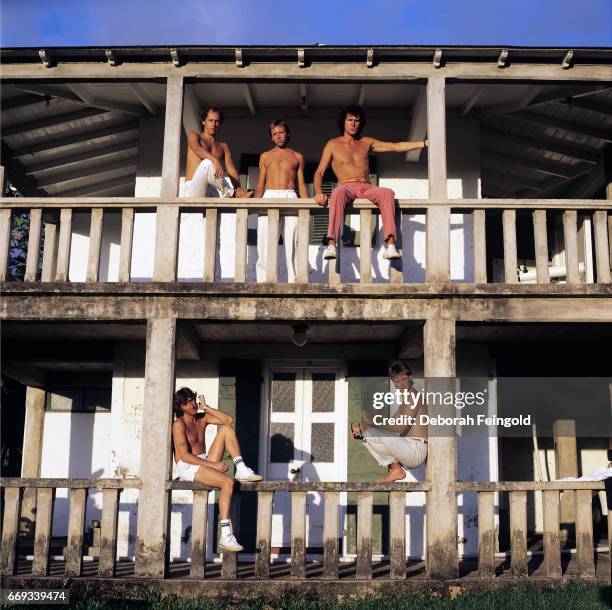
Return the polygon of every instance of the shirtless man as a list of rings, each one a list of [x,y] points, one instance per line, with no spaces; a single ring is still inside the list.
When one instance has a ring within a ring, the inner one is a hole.
[[[327,205],[329,199],[322,191],[322,180],[330,162],[339,184],[332,192],[330,201],[329,224],[327,234],[328,246],[324,254],[324,259],[335,259],[337,256],[336,245],[343,221],[345,206],[357,198],[365,198],[376,204],[381,211],[386,246],[384,255],[385,259],[398,259],[402,257],[395,247],[396,233],[394,203],[395,195],[391,189],[373,186],[369,181],[369,169],[368,156],[370,152],[405,152],[426,147],[427,141],[384,142],[360,135],[366,123],[365,113],[360,106],[348,106],[340,112],[337,123],[341,136],[328,141],[324,148],[320,162],[314,176],[315,200],[321,206]]]
[[[416,468],[425,462],[427,455],[428,432],[427,426],[420,423],[420,416],[427,413],[427,406],[418,399],[413,389],[411,368],[403,361],[399,360],[392,363],[389,369],[389,376],[398,391],[408,390],[409,401],[400,405],[393,415],[394,419],[404,415],[411,418],[414,423],[410,425],[387,425],[383,427],[373,425],[371,421],[371,413],[367,410],[363,415],[365,431],[361,435],[361,428],[358,423],[352,427],[352,434],[354,438],[361,439],[379,465],[388,468],[388,474],[377,481],[380,482],[389,482],[405,480],[407,474],[406,469]]]
[[[295,189],[297,185],[300,198],[308,198],[308,192],[304,179],[304,160],[303,155],[289,148],[290,129],[288,124],[282,119],[277,119],[270,124],[268,131],[274,145],[273,148],[261,154],[259,165],[259,180],[254,197],[292,199],[297,199]],[[288,279],[290,283],[295,281],[294,252],[296,247],[297,235],[296,231],[297,221],[297,215],[281,216],[284,225],[283,236]],[[258,258],[256,267],[258,283],[266,280],[267,234],[267,218],[264,214],[258,217]]]
[[[177,477],[185,481],[194,481],[220,489],[219,502],[219,510],[221,533],[218,544],[219,549],[230,552],[239,552],[244,549],[237,541],[233,534],[230,518],[230,508],[235,478],[225,475],[228,467],[222,460],[225,451],[231,456],[236,467],[235,480],[244,481],[259,481],[263,479],[244,464],[236,434],[232,427],[233,417],[223,411],[207,406],[204,397],[200,395],[200,403],[196,399],[196,395],[191,389],[183,387],[174,394],[173,409],[176,418],[172,426],[173,446]],[[205,431],[208,424],[218,425],[217,433],[207,453],[205,445]],[[198,412],[199,407],[204,414]]]
[[[186,172],[185,193],[187,197],[251,197],[252,193],[248,192],[241,188],[239,176],[232,159],[230,150],[227,144],[217,140],[217,134],[223,122],[223,114],[221,110],[215,107],[207,107],[201,114],[203,129],[202,133],[190,132],[188,136],[188,151]]]

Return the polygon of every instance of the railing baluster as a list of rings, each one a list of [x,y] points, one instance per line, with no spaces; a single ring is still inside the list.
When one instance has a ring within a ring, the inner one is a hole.
[[[479,560],[479,573],[482,578],[491,578],[495,576],[495,538],[494,515],[494,492],[478,492],[478,538]]]
[[[341,281],[341,255],[343,248],[340,247],[340,242],[337,242],[336,246],[337,254],[337,259],[332,259],[327,261],[328,265],[328,283],[331,285],[339,284]]]
[[[373,492],[362,492],[358,498],[357,531],[357,555],[356,578],[370,579],[372,576],[372,545],[371,541],[372,523]]]
[[[309,270],[308,255],[310,231],[310,209],[300,209],[298,212],[298,239],[296,251],[296,282],[306,284],[309,279]]]
[[[130,280],[133,239],[134,221],[134,208],[122,208],[120,248],[120,256],[118,282],[129,282]]]
[[[581,577],[595,577],[595,572],[593,538],[592,490],[578,490],[575,492],[576,506],[576,545],[578,568],[578,572]]]
[[[597,272],[597,283],[610,283],[612,280],[610,270],[610,255],[608,241],[608,215],[606,210],[598,210],[593,213],[593,221],[595,237],[596,266]]]
[[[0,574],[4,576],[9,576],[14,575],[16,566],[17,550],[17,543],[19,531],[20,517],[21,512],[22,488],[18,487],[7,487],[4,491],[4,509],[1,546],[0,563]]]
[[[53,505],[55,494],[55,488],[39,488],[37,491],[36,520],[34,546],[34,556],[32,566],[32,576],[47,576],[49,569],[49,555],[53,515]]]
[[[546,284],[550,283],[550,279],[548,263],[547,219],[546,218],[546,210],[539,209],[533,211],[533,221],[534,239],[536,263],[536,271],[537,283],[542,284]]]
[[[280,221],[280,211],[277,209],[268,209],[267,222],[268,239],[267,244],[266,269],[266,281],[274,283],[278,281],[278,252]]]
[[[579,283],[578,253],[577,224],[577,214],[576,210],[566,210],[563,214],[563,225],[565,250],[566,280],[567,283]]]
[[[389,493],[390,529],[390,575],[391,579],[405,579],[406,575],[406,542],[405,538],[406,532],[405,522],[406,516],[406,492],[402,491],[398,491]]]
[[[511,571],[513,576],[518,577],[522,577],[527,576],[528,572],[527,553],[527,495],[526,491],[514,491],[509,493],[510,507],[510,531],[511,553]]]
[[[41,281],[45,282],[49,282],[54,280],[56,268],[57,238],[57,227],[55,223],[47,221],[44,222],[44,243]]]
[[[24,278],[26,282],[36,281],[40,251],[40,243],[42,224],[42,208],[34,208],[30,210],[30,219],[28,240],[27,251],[26,266]]]
[[[503,232],[504,266],[505,283],[509,284],[513,284],[518,282],[517,270],[518,266],[517,257],[516,229],[516,211],[513,209],[509,210],[503,210],[502,214]]]
[[[90,229],[89,250],[86,277],[87,282],[98,282],[101,245],[103,224],[103,208],[93,208],[91,211],[91,222]]]
[[[450,207],[435,205],[427,207],[426,222],[426,282],[431,283],[445,283],[450,281]]]
[[[328,579],[337,579],[339,570],[338,555],[338,543],[339,529],[338,518],[339,496],[339,492],[324,492],[324,516],[323,535],[324,555],[323,578]]]
[[[120,489],[103,489],[103,506],[101,523],[100,542],[100,556],[98,574],[101,577],[113,577],[115,573],[117,541],[117,531],[119,500]]]
[[[215,278],[215,273],[217,250],[218,210],[209,208],[206,212],[205,241],[205,250],[204,265],[203,282],[214,282]]]
[[[487,277],[486,244],[486,211],[483,209],[475,209],[473,212],[473,230],[474,252],[474,281],[477,283],[487,283]]]
[[[69,272],[70,254],[72,227],[72,209],[64,208],[60,212],[60,224],[58,246],[57,263],[56,267],[55,280],[64,282],[68,280]]]
[[[271,539],[272,526],[273,492],[263,492],[259,491],[257,495],[258,504],[257,509],[256,556],[254,569],[256,578],[264,579],[268,579],[270,575]]]
[[[306,542],[306,492],[300,492],[291,493],[292,506],[291,511],[291,578],[305,578],[306,573],[305,566]]]
[[[372,210],[363,208],[360,212],[360,284],[370,284],[372,277],[372,272],[371,274],[372,264]]]
[[[0,212],[0,281],[5,281],[8,273],[8,262],[9,258],[10,242],[12,219],[12,209],[1,209]]]
[[[547,577],[557,578],[561,577],[560,546],[560,513],[559,490],[545,490],[542,492],[543,502],[543,512],[544,530],[543,537],[544,559],[545,572]]]
[[[172,204],[161,204],[157,206],[156,217],[155,250],[153,280],[160,282],[176,282],[177,272],[179,228],[180,220],[180,206]],[[162,191],[164,188],[162,177]]]
[[[208,516],[208,501],[209,491],[193,491],[192,524],[192,541],[191,556],[190,579],[204,579],[206,571],[206,554],[207,538]]]
[[[248,211],[246,208],[236,209],[236,227],[235,242],[236,246],[235,255],[235,271],[234,282],[246,282],[247,254],[248,220]]]
[[[66,576],[75,577],[81,576],[82,572],[84,528],[85,521],[87,494],[88,489],[82,488],[74,488],[70,490],[70,505],[68,535],[66,554],[65,571]]]
[[[238,553],[232,552],[227,552],[223,551],[222,555],[221,578],[227,580],[233,580],[237,578],[237,559]]]

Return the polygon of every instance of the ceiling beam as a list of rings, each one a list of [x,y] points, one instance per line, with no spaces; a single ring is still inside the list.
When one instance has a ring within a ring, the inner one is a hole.
[[[357,101],[357,105],[359,106],[363,106],[365,102],[366,90],[366,84],[361,84],[359,87],[359,91]]]
[[[459,114],[463,117],[467,115],[472,109],[478,100],[483,90],[483,87],[478,85],[472,85],[468,97],[465,102]]]
[[[96,98],[87,85],[83,84],[74,84],[72,83],[67,85],[70,90],[87,105],[90,106],[112,111],[117,111],[138,116],[142,116],[147,113],[141,108],[142,107]]]
[[[176,331],[176,360],[200,360],[200,339],[194,325],[190,323],[181,322],[177,324]]]
[[[243,88],[244,97],[251,116],[256,117],[256,108],[250,86],[248,83],[244,83]]]
[[[576,159],[582,160],[589,163],[596,164],[599,160],[600,154],[573,147],[548,140],[539,140],[515,135],[487,128],[481,130],[481,137],[488,138],[495,142],[505,142],[535,149],[559,154]]]
[[[54,175],[38,179],[38,183],[39,187],[45,187],[81,179],[100,174],[124,168],[136,168],[137,159],[135,156],[103,165],[99,165]]]
[[[537,191],[541,190],[545,186],[531,179],[522,176],[518,176],[507,172],[497,171],[486,166],[483,166],[483,179],[493,179],[498,182],[504,182],[517,185],[530,190]]]
[[[426,139],[427,133],[427,91],[425,86],[419,88],[416,100],[412,110],[412,117],[407,139],[410,141],[418,141]],[[423,148],[410,151],[405,154],[405,161],[414,162],[418,162],[420,158]]]
[[[137,83],[132,83],[131,87],[134,93],[141,103],[146,108],[150,115],[155,115],[159,114],[159,109],[150,97],[142,87],[142,86]]]
[[[416,325],[411,325],[405,328],[396,343],[396,357],[400,359],[409,359],[422,357],[424,348],[423,337],[423,325],[418,324]]]
[[[507,166],[518,166],[530,169],[534,171],[563,178],[573,178],[589,172],[592,166],[588,165],[571,166],[551,163],[545,163],[539,160],[534,160],[523,157],[517,157],[500,153],[493,151],[482,149],[481,159],[489,159],[496,162],[498,165]]]
[[[107,111],[95,108],[85,109],[70,113],[67,113],[39,119],[35,121],[13,125],[2,129],[2,137],[6,137],[27,132],[50,128],[72,122],[88,119],[101,114],[106,114]]]
[[[184,96],[182,116],[183,128],[186,134],[193,132],[200,133],[203,129],[201,120],[200,119],[200,107],[193,84],[188,84],[184,86]]]
[[[118,177],[110,180],[91,184],[67,191],[59,191],[53,195],[64,197],[97,195],[112,189],[133,185],[135,178],[135,174],[130,174],[130,175]]]
[[[135,122],[113,125],[99,130],[83,132],[65,137],[48,140],[41,142],[25,145],[13,151],[13,156],[18,157],[39,153],[66,147],[85,142],[91,142],[96,140],[129,132],[138,130],[138,123]]]
[[[5,180],[8,180],[19,191],[22,196],[29,197],[45,196],[45,192],[39,189],[37,182],[34,177],[26,174],[23,164],[15,157],[14,153],[3,140],[1,143],[1,164],[5,167],[6,171]]]
[[[300,102],[300,108],[304,114],[309,114],[309,104],[308,93],[306,84],[300,84],[299,88]]]
[[[600,114],[606,116],[612,116],[612,105],[595,102],[587,99],[577,98],[568,98],[562,102],[566,107],[577,108]]]
[[[138,139],[116,145],[94,149],[66,157],[62,157],[48,161],[30,164],[24,167],[26,174],[33,174],[51,169],[73,165],[93,159],[102,158],[115,155],[132,149],[137,150],[139,145]]]
[[[28,106],[50,102],[50,100],[38,95],[28,94],[7,99],[1,101],[1,110],[6,111]]]

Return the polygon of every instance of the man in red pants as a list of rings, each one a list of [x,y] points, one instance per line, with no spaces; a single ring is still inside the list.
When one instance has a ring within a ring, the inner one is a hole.
[[[329,224],[327,234],[328,246],[324,254],[324,259],[335,259],[337,256],[336,245],[343,221],[345,206],[357,198],[365,198],[376,204],[381,212],[386,246],[384,254],[385,259],[397,259],[402,257],[395,247],[396,233],[394,203],[395,195],[391,189],[376,187],[369,182],[369,169],[368,156],[370,152],[405,152],[425,147],[428,141],[385,142],[360,135],[366,123],[365,113],[360,106],[348,106],[341,111],[338,118],[338,126],[341,136],[329,140],[324,148],[320,162],[314,176],[315,200],[320,206],[327,206],[328,198],[322,191],[322,179],[330,163],[339,183],[332,193],[330,199]]]

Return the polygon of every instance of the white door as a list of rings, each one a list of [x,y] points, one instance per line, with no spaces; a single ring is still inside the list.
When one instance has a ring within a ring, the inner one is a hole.
[[[272,366],[268,368],[266,379],[266,415],[264,441],[266,476],[267,480],[290,481],[346,481],[347,398],[345,377],[339,365],[315,366]],[[275,492],[272,525],[272,548],[278,553],[290,553],[290,525],[291,505],[290,494],[285,492]],[[318,492],[308,492],[307,497],[307,548],[309,553],[322,553],[323,536],[323,495]]]

